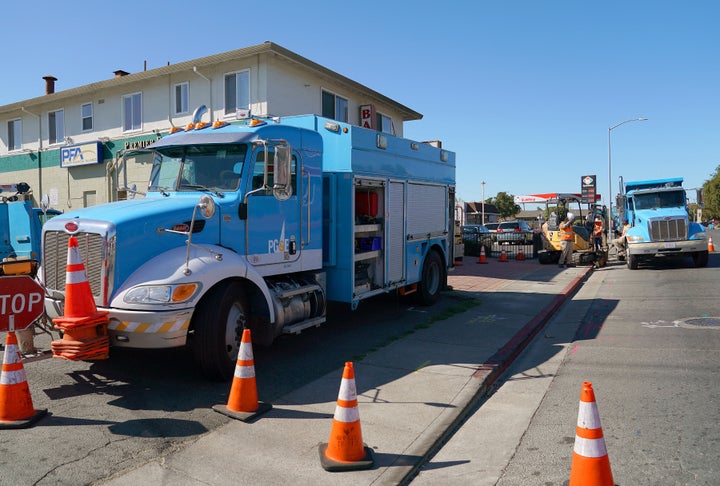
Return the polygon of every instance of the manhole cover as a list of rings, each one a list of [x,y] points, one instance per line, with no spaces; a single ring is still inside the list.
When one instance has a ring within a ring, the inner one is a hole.
[[[685,327],[694,327],[701,328],[716,327],[720,327],[720,317],[702,317],[700,318],[689,318],[682,320],[678,321],[678,325]]]

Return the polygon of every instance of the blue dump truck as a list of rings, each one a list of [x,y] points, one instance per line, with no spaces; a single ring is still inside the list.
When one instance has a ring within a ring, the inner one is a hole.
[[[21,182],[16,184],[0,184],[0,275],[29,275],[34,276],[41,258],[41,231],[43,223],[48,219],[62,213],[52,209],[33,207],[31,187],[26,183]]]
[[[243,328],[251,328],[253,344],[268,345],[282,333],[296,333],[326,321],[327,301],[347,302],[354,310],[363,299],[393,291],[413,297],[421,304],[432,305],[438,298],[454,260],[455,154],[432,144],[414,141],[312,115],[207,123],[202,121],[203,106],[193,114],[193,122],[182,129],[175,129],[149,147],[154,161],[146,195],[69,212],[48,222],[43,229],[43,260],[39,275],[47,289],[46,311],[52,318],[63,314],[66,257],[69,237],[76,236],[98,310],[108,311],[111,346],[153,348],[188,346],[201,372],[211,379],[228,379],[232,376]]]
[[[631,226],[627,232],[626,249],[625,254],[619,256],[626,259],[628,268],[637,269],[640,261],[649,261],[654,258],[691,257],[695,267],[705,267],[708,262],[708,243],[704,227],[700,224],[690,221],[687,199],[682,177],[640,181],[620,183],[621,192],[617,199],[617,216],[616,227],[620,227],[619,223],[626,218]]]

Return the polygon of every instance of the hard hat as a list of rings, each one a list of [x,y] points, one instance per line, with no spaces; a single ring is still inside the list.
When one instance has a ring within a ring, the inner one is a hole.
[[[574,218],[574,214],[569,212],[567,214],[567,219],[571,220],[571,222]]]
[[[623,218],[622,221],[623,223],[627,223],[629,222],[628,218]]]
[[[602,221],[600,217],[598,216],[596,216],[594,221],[596,222],[600,222]]]

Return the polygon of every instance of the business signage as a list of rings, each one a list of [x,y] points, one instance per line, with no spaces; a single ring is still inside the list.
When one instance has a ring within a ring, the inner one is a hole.
[[[97,164],[103,162],[103,151],[101,142],[90,142],[86,143],[67,146],[60,148],[60,167],[65,168]]]
[[[581,187],[582,201],[586,203],[595,203],[597,199],[596,196],[596,175],[586,175],[581,178]]]
[[[374,105],[370,104],[366,105],[361,105],[359,109],[360,111],[360,126],[364,128],[375,129],[376,125],[376,114]]]

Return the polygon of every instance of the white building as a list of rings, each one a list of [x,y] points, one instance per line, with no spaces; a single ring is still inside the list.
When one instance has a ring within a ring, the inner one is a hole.
[[[209,108],[204,121],[232,121],[245,116],[285,116],[311,113],[403,136],[403,122],[422,119],[422,115],[362,85],[271,42],[136,73],[116,72],[114,78],[62,91],[55,91],[56,77],[45,76],[45,95],[0,107],[0,183],[28,182],[37,203],[42,195],[48,195],[51,207],[65,211],[128,197],[125,186],[146,190],[150,164],[149,156],[135,152],[145,147],[174,127],[182,127],[191,122],[194,109],[203,104]]]

